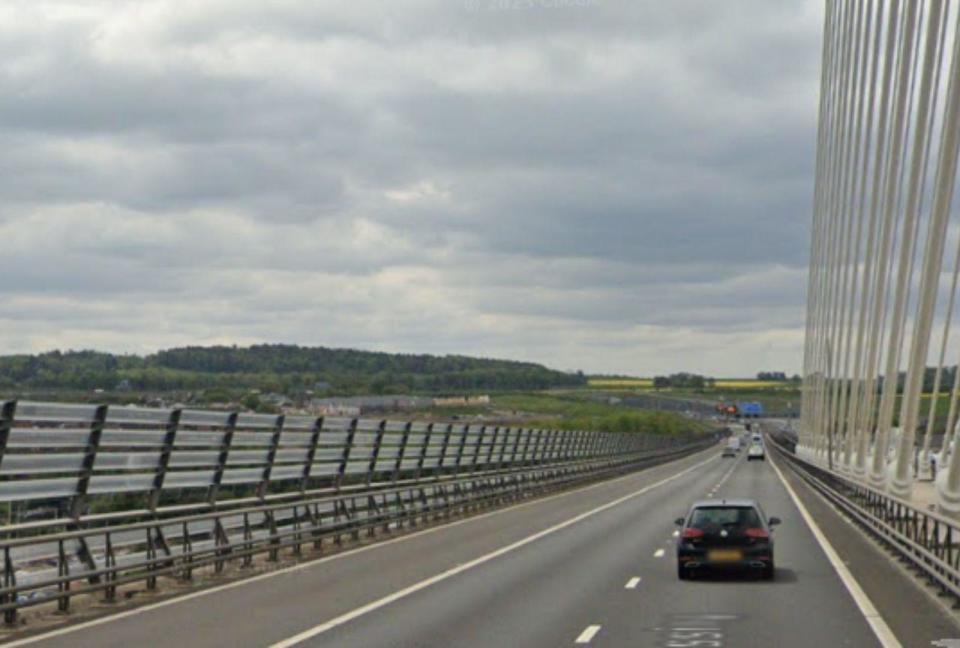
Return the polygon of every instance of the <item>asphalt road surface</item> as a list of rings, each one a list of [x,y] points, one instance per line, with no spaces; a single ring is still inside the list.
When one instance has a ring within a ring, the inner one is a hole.
[[[718,448],[614,480],[420,532],[221,588],[35,637],[39,644],[50,646],[332,646],[341,647],[566,646],[783,646],[930,646],[933,640],[960,638],[960,630],[942,604],[920,589],[898,566],[788,473],[787,479],[838,554],[832,563],[770,462],[722,459]],[[684,514],[693,501],[710,497],[755,497],[767,512],[784,520],[775,532],[777,573],[772,583],[747,577],[677,580],[673,520]]]

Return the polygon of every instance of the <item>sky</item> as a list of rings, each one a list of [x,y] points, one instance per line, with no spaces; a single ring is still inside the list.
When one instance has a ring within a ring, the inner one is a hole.
[[[316,0],[95,1],[4,0],[0,16],[0,354],[88,348],[133,354],[189,344],[283,343],[532,360],[558,369],[646,376],[677,371],[745,377],[765,369],[799,373],[802,355],[823,9],[813,0],[429,0],[324,2]]]

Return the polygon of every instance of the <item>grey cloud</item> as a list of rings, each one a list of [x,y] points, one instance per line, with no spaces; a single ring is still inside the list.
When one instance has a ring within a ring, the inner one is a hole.
[[[484,2],[347,3],[219,1],[186,6],[158,0],[134,10],[111,3],[79,3],[69,19],[50,19],[39,3],[14,3],[0,18],[0,196],[0,233],[8,243],[0,282],[0,352],[89,345],[129,350],[214,341],[291,341],[401,350],[516,356],[566,368],[638,372],[687,368],[727,374],[760,370],[741,351],[760,335],[772,345],[769,357],[797,369],[810,209],[821,11],[811,0],[743,2],[590,0],[578,6],[499,10]],[[2,16],[19,16],[15,30]]]

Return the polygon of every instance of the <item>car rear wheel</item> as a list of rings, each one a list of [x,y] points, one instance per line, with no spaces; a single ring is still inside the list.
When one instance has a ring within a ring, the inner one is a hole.
[[[770,564],[763,568],[762,575],[763,580],[773,580],[775,575],[775,567],[772,560]]]
[[[678,563],[677,571],[678,579],[681,580],[689,580],[690,576],[689,570],[682,565]]]

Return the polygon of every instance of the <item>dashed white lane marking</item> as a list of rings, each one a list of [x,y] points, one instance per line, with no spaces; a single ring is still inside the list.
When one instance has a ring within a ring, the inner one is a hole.
[[[641,580],[641,577],[631,577],[625,585],[625,589],[633,590],[637,587]]]
[[[599,625],[591,625],[586,627],[581,634],[577,638],[575,642],[577,644],[588,644],[599,631],[602,627]]]
[[[713,489],[711,495],[721,488],[730,477],[733,473],[742,459],[741,457],[738,457],[730,468],[723,476]]]
[[[324,622],[288,638],[272,644],[270,648],[289,648],[413,594],[461,573],[467,571],[573,525],[593,516],[646,493],[698,469],[717,458],[715,456],[688,467],[681,471],[647,486],[627,494],[507,545],[418,582]]]
[[[781,471],[774,461],[769,462],[774,469],[795,505],[823,551],[858,607],[860,611],[878,639],[883,648],[903,648],[901,644],[871,601],[821,530],[792,487],[784,477]]]
[[[674,536],[672,537],[678,537],[679,535],[679,530],[674,530],[672,535]]]
[[[654,557],[659,558],[664,556],[665,554],[665,550],[661,548],[655,551],[654,556]]]

